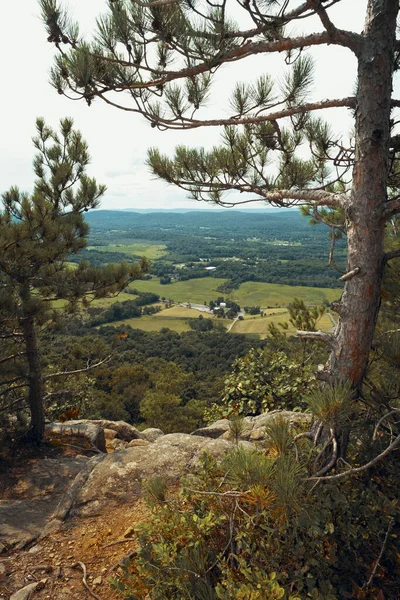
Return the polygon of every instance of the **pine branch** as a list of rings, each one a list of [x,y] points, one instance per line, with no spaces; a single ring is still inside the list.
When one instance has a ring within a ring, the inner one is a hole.
[[[339,99],[327,99],[295,106],[291,106],[265,115],[253,115],[246,117],[233,117],[225,119],[201,120],[182,116],[178,122],[176,119],[169,119],[160,116],[156,116],[152,113],[141,108],[134,108],[125,106],[110,100],[102,94],[97,95],[106,103],[114,107],[128,112],[139,113],[156,126],[162,125],[169,129],[180,130],[185,129],[193,129],[201,127],[210,127],[236,125],[257,124],[265,122],[272,122],[289,117],[306,114],[310,112],[331,108],[355,108],[355,97],[347,97]]]

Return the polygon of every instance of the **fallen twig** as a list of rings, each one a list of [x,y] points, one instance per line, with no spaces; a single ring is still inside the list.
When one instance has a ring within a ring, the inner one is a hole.
[[[385,549],[389,534],[393,524],[393,518],[391,518],[389,522],[388,528],[387,528],[384,540],[378,557],[375,563],[374,567],[370,576],[367,582],[363,587],[363,590],[367,588],[371,585],[374,578],[377,570],[379,566]]]
[[[102,600],[101,597],[96,594],[90,587],[87,583],[87,574],[86,567],[84,563],[80,561],[78,561],[72,565],[72,568],[76,568],[78,566],[82,569],[83,573],[82,581],[84,585],[84,586],[90,595],[97,600]]]

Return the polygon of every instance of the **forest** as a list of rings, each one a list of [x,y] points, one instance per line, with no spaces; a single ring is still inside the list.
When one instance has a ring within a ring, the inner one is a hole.
[[[58,444],[46,434],[54,426],[80,416],[95,422],[103,418],[183,436],[218,421],[226,424],[225,454],[217,459],[207,452],[180,479],[168,480],[168,468],[139,483],[142,518],[126,526],[135,549],[104,572],[96,590],[130,600],[342,600],[396,600],[400,597],[399,511],[400,391],[400,153],[398,75],[400,69],[399,0],[363,0],[364,25],[353,32],[354,6],[346,0],[258,0],[242,1],[109,0],[90,32],[75,21],[68,6],[53,0],[39,0],[43,32],[55,55],[50,75],[54,93],[73,106],[80,103],[96,114],[98,107],[136,124],[140,115],[157,135],[169,130],[180,134],[182,141],[172,151],[150,146],[145,163],[154,177],[187,193],[191,199],[227,209],[261,201],[284,212],[142,213],[98,210],[107,188],[91,175],[89,146],[72,118],[61,118],[57,126],[38,116],[33,140],[32,185],[27,193],[16,184],[2,193],[0,215],[0,464],[3,474],[25,451],[36,457]],[[270,306],[245,300],[256,289],[287,284],[323,297],[325,302],[307,302],[300,295]],[[168,311],[185,316],[194,303],[203,311],[180,332],[164,326],[147,332],[131,323],[157,319]],[[317,60],[323,60],[330,80],[341,83],[341,52],[353,61],[352,88],[338,98],[316,76]],[[263,441],[242,442],[246,426],[267,414]],[[219,131],[219,143],[188,145],[184,132]],[[244,336],[231,328],[274,315],[261,337],[248,327]],[[254,59],[260,58],[253,81],[239,81],[237,68]],[[100,599],[83,563],[77,560],[86,594]],[[352,121],[347,134],[328,122],[332,110]],[[228,71],[234,82],[230,93],[213,85]],[[267,73],[271,56],[280,60],[279,76]],[[173,298],[171,293],[191,294],[200,280],[197,297]],[[128,456],[130,448],[116,449],[116,461]],[[99,449],[92,465],[109,459]]]

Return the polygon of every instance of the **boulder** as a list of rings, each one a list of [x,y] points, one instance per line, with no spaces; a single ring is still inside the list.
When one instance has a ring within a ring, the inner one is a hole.
[[[147,446],[152,442],[145,440],[140,439],[138,440],[133,440],[127,444],[129,448],[130,447]]]
[[[266,437],[266,426],[279,415],[288,420],[291,426],[300,426],[309,424],[312,418],[309,414],[290,411],[276,410],[253,417],[244,417],[243,422],[243,430],[239,439],[255,442],[262,442]],[[232,436],[230,429],[230,423],[228,419],[221,419],[206,427],[194,431],[191,435],[198,436],[207,437],[215,439],[219,438],[229,440]]]
[[[67,421],[63,423],[49,423],[45,425],[46,433],[51,434],[81,436],[89,440],[93,446],[102,452],[106,452],[106,446],[104,432],[104,428],[95,422],[85,421]]]
[[[144,439],[143,434],[135,427],[123,421],[113,421],[105,419],[92,420],[86,419],[70,421],[67,423],[86,424],[92,424],[100,427],[103,429],[109,429],[115,431],[120,439],[124,440],[128,442],[134,439]]]
[[[214,438],[218,438],[225,433],[230,431],[229,426],[229,419],[222,419],[217,421],[206,427],[198,429],[190,435],[197,436]]]
[[[1,547],[19,544],[23,546],[29,541],[36,538],[41,534],[60,502],[64,500],[74,479],[81,473],[92,459],[82,456],[71,458],[42,459],[33,464],[20,480],[8,489],[6,497],[0,501],[0,533]],[[97,455],[95,459],[104,455]]]
[[[162,436],[157,441],[146,446],[137,446],[106,455],[102,461],[96,465],[77,497],[72,513],[77,516],[87,516],[96,514],[116,503],[131,502],[141,494],[142,480],[148,480],[160,475],[166,478],[170,482],[177,480],[186,472],[190,471],[197,464],[202,453],[206,452],[218,458],[234,446],[231,441],[176,433]],[[248,447],[254,447],[251,443],[243,442]]]
[[[106,428],[104,430],[104,434],[106,442],[113,440],[117,435],[117,433],[115,430]]]
[[[164,435],[164,434],[161,429],[153,428],[148,428],[141,432],[144,438],[150,442],[154,442],[160,437]]]
[[[115,438],[107,442],[107,449],[118,450],[126,448],[128,446],[129,442],[116,438]],[[140,441],[142,440],[137,440]]]

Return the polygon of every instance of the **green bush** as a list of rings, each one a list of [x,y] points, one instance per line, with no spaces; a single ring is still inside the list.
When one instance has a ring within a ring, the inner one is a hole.
[[[139,546],[135,559],[125,566],[123,575],[112,582],[126,599],[179,600],[307,600],[337,600],[345,598],[396,600],[400,592],[400,565],[398,549],[400,530],[400,512],[396,502],[400,467],[395,460],[383,462],[370,470],[342,480],[320,481],[319,485],[308,477],[312,472],[315,455],[321,451],[323,443],[316,447],[306,438],[296,439],[282,420],[277,419],[270,427],[268,448],[265,453],[236,447],[219,463],[205,454],[198,472],[184,481],[179,495],[150,494],[149,520],[135,527]],[[368,445],[361,436],[349,449],[349,460],[359,464],[378,454],[388,444],[389,434]],[[364,433],[369,429],[364,415],[360,415]]]

